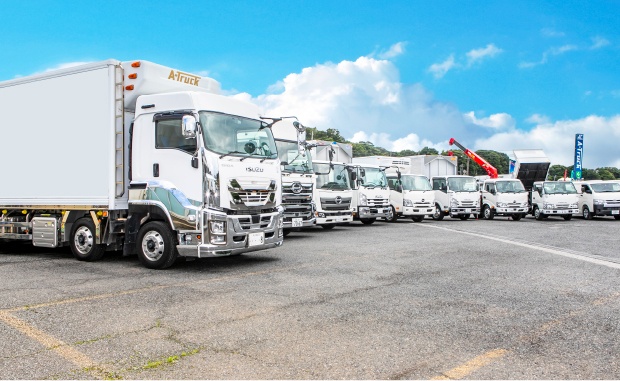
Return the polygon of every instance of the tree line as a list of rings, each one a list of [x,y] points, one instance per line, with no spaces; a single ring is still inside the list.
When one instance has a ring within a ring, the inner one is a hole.
[[[425,147],[419,151],[409,150],[404,150],[396,152],[379,147],[368,141],[354,142],[347,141],[340,133],[338,129],[329,129],[322,131],[315,128],[307,128],[307,139],[320,140],[350,144],[352,147],[354,157],[377,156],[387,156],[400,157],[422,155],[443,155],[447,156],[450,152],[446,151],[440,152],[433,148]],[[492,150],[479,150],[475,153],[483,158],[498,170],[498,173],[505,174],[509,173],[509,164],[510,160],[507,154]],[[582,169],[582,176],[584,180],[611,180],[620,179],[620,169],[613,167],[603,167],[595,169]],[[485,171],[459,149],[451,150],[453,155],[458,157],[459,168],[458,169],[460,174],[468,174],[472,176],[486,175]],[[563,178],[565,173],[570,178],[573,165],[567,166],[556,164],[549,167],[548,180],[553,180]]]

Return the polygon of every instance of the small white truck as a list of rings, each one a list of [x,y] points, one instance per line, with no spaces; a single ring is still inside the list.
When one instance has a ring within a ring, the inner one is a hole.
[[[395,173],[388,173],[387,177],[390,190],[391,215],[388,217],[388,221],[395,221],[400,217],[410,218],[415,222],[420,222],[427,216],[432,217],[435,212],[435,195],[433,190],[427,177],[422,175],[403,174]],[[385,172],[391,172],[389,167]]]
[[[528,195],[521,181],[517,179],[503,178],[497,178],[493,179],[487,179],[483,182],[481,192],[482,201],[481,212],[483,219],[492,220],[495,216],[508,216],[517,221],[526,216],[529,210]]]
[[[591,181],[574,182],[579,196],[579,210],[584,219],[589,220],[596,216],[613,216],[616,220],[620,220],[620,182],[614,181],[591,180]]]
[[[569,181],[538,181],[533,183],[533,186],[529,194],[530,199],[531,213],[537,220],[542,220],[550,216],[561,216],[566,220],[570,220],[573,216],[579,214],[578,199],[577,191],[573,183]]]
[[[435,204],[436,208],[432,218],[436,220],[441,220],[447,215],[453,218],[459,218],[462,220],[466,220],[470,218],[472,214],[476,216],[480,214],[480,193],[476,179],[472,176],[454,175],[448,176],[438,176],[432,177],[431,181],[435,196]]]
[[[376,165],[366,164],[357,164],[354,157],[353,163],[349,165],[350,172],[355,174],[355,179],[351,178],[351,187],[353,191],[352,205],[354,218],[359,220],[364,224],[368,225],[375,222],[377,218],[387,218],[391,212],[391,209],[389,201],[390,195],[385,169]]]
[[[280,246],[283,241],[280,162],[270,128],[277,118],[263,119],[257,105],[219,94],[219,84],[214,80],[145,61],[108,60],[0,82],[0,105],[3,115],[0,125],[3,158],[25,158],[24,165],[6,162],[0,168],[0,240],[23,240],[39,247],[69,246],[77,260],[96,261],[108,250],[123,250],[124,255],[137,254],[144,267],[160,269],[172,266],[178,257],[202,258],[233,255]]]
[[[353,193],[350,186],[350,178],[348,169],[346,163],[335,162],[320,160],[313,160],[313,168],[315,172],[315,183],[313,196],[316,206],[316,219],[315,224],[329,230],[342,223],[348,223],[353,221],[353,210],[352,203]]]

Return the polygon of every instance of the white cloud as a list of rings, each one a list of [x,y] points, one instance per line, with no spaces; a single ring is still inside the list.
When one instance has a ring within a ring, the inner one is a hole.
[[[547,121],[538,125],[529,131],[517,130],[495,134],[486,138],[476,140],[474,149],[491,149],[499,151],[511,151],[515,149],[526,149],[530,148],[543,149],[550,158],[553,164],[571,165],[573,161],[575,133],[584,133],[584,168],[596,168],[606,166],[617,166],[620,162],[617,145],[620,140],[620,115],[607,118],[598,116],[590,116],[581,119],[556,121],[552,123]]]
[[[379,58],[382,59],[388,59],[393,58],[399,56],[403,54],[405,50],[406,42],[398,42],[390,47],[389,50],[379,54]]]
[[[374,144],[392,151],[400,151],[405,149],[418,150],[426,146],[435,148],[440,151],[448,149],[448,140],[453,137],[470,149],[489,149],[509,153],[514,149],[543,148],[554,163],[568,165],[572,163],[574,133],[585,133],[585,148],[584,163],[587,168],[614,165],[619,161],[617,143],[620,139],[620,116],[607,118],[594,116],[576,120],[553,121],[541,114],[534,114],[525,121],[534,127],[526,131],[519,129],[515,120],[510,114],[503,112],[487,114],[460,111],[455,105],[437,100],[420,84],[404,84],[400,82],[398,69],[392,62],[368,57],[361,57],[354,61],[319,64],[289,75],[270,88],[270,92],[256,97],[246,93],[237,94],[235,97],[256,103],[263,109],[265,116],[297,116],[303,124],[324,130],[331,128],[339,130],[342,135],[352,141],[370,141]]]
[[[436,63],[431,65],[428,70],[430,72],[434,75],[435,78],[442,78],[447,72],[456,67],[455,59],[453,53],[444,61],[440,63]]]
[[[522,62],[519,64],[519,68],[531,68],[540,65],[546,64],[549,60],[549,56],[558,56],[563,54],[567,52],[578,50],[578,47],[574,45],[567,45],[569,44],[558,47],[553,47],[544,52],[540,61],[532,62]]]
[[[565,33],[564,32],[558,31],[552,28],[544,28],[541,30],[541,34],[545,37],[561,37],[565,36]]]
[[[596,36],[592,38],[592,40],[593,44],[591,45],[590,49],[595,50],[595,49],[599,49],[606,46],[610,44],[610,42],[606,39],[599,36]]]
[[[500,113],[494,114],[488,117],[476,118],[474,111],[463,114],[465,120],[471,123],[476,125],[490,128],[496,130],[509,130],[514,128],[516,124],[514,118],[506,113]]]
[[[485,48],[473,49],[466,54],[468,63],[467,62],[467,66],[470,67],[475,64],[487,58],[491,58],[501,53],[503,50],[499,48],[493,44],[488,44]]]

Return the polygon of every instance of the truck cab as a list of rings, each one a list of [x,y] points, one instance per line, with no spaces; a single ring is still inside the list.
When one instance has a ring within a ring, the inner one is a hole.
[[[281,164],[282,176],[282,205],[284,209],[284,236],[288,235],[291,231],[306,227],[312,227],[315,223],[315,204],[313,198],[313,191],[315,182],[311,154],[306,141],[305,127],[297,121],[283,120],[272,127]]]
[[[435,196],[430,183],[427,177],[422,175],[402,174],[399,176],[396,174],[389,174],[387,177],[390,190],[390,200],[392,216],[388,216],[388,220],[393,221],[400,217],[412,218],[413,222],[421,222],[425,216],[432,216],[435,212]]]
[[[355,179],[351,178],[351,187],[353,191],[352,205],[354,218],[359,220],[364,224],[371,224],[375,222],[377,218],[388,218],[391,212],[389,200],[390,194],[385,169],[375,165],[365,164],[349,164],[349,170],[355,174]]]
[[[614,181],[606,181],[599,180],[595,181],[585,181],[573,183],[576,187],[579,198],[578,204],[580,214],[587,220],[591,219],[595,216],[613,216],[616,220],[620,220],[620,182]]]
[[[314,160],[312,164],[315,172],[315,183],[313,195],[316,206],[316,219],[315,224],[321,226],[325,229],[333,229],[337,224],[344,223],[348,223],[353,221],[353,210],[352,203],[353,193],[350,186],[350,175],[346,164],[344,163],[319,160]]]
[[[568,181],[539,181],[534,183],[529,195],[530,199],[531,214],[538,220],[542,220],[550,216],[561,216],[566,220],[570,220],[575,215],[579,214],[577,190],[572,182]]]
[[[517,221],[526,216],[529,210],[528,195],[521,181],[516,179],[511,179],[497,178],[495,179],[486,179],[482,184],[481,194],[482,200],[481,212],[484,219],[490,220],[497,216],[508,216]]]
[[[431,179],[435,197],[435,204],[436,208],[432,218],[436,220],[442,220],[446,214],[453,218],[459,218],[462,220],[466,220],[470,218],[472,214],[476,216],[480,213],[480,194],[478,184],[475,178],[471,176],[457,175],[449,175],[445,176],[436,176]]]

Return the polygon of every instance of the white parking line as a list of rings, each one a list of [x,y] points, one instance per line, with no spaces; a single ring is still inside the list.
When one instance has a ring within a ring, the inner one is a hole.
[[[487,235],[442,227],[429,224],[418,224],[415,226],[444,230],[468,235],[491,240],[504,243],[536,250],[552,254],[566,257],[583,261],[616,269],[620,269],[620,263],[616,263],[614,262],[596,258],[586,255],[582,255],[568,252],[558,248],[521,242],[503,238]]]

